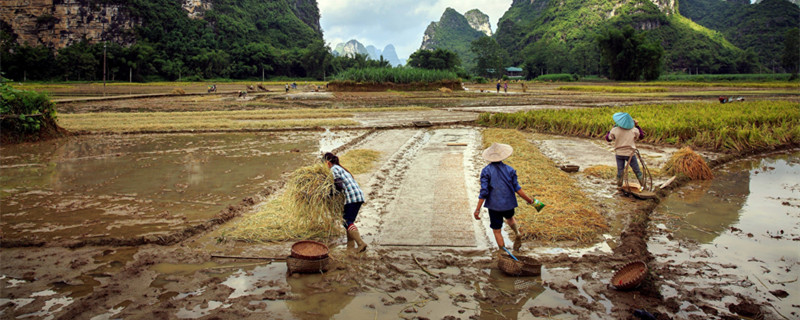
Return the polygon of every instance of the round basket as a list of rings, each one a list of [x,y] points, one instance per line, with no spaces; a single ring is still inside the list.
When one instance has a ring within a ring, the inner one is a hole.
[[[313,260],[317,260],[328,257],[329,250],[327,246],[322,243],[315,241],[305,240],[303,241],[299,241],[292,245],[291,250],[291,256],[298,259]]]
[[[639,286],[647,274],[647,267],[645,263],[641,261],[635,261],[627,264],[614,274],[611,280],[611,284],[618,290],[630,290]]]
[[[287,270],[289,274],[296,273],[323,273],[327,271],[330,263],[330,257],[325,257],[321,259],[313,260],[304,259],[300,259],[290,256],[286,258]]]
[[[578,172],[580,167],[577,165],[563,165],[559,168],[563,171],[570,173]]]
[[[512,276],[536,276],[541,274],[541,264],[535,259],[523,256],[515,255],[520,261],[517,261],[505,254],[501,254],[498,261],[498,268],[505,273]]]

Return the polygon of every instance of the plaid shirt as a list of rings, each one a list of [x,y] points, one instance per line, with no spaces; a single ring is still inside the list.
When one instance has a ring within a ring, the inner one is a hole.
[[[337,165],[332,165],[331,170],[332,174],[335,180],[339,179],[344,183],[345,204],[364,202],[364,195],[358,184],[354,179],[352,175],[343,168]]]

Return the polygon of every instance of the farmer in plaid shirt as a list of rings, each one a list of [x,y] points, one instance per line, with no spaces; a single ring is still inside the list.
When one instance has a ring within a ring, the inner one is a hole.
[[[348,170],[340,165],[339,158],[335,155],[329,152],[324,154],[323,159],[331,170],[333,176],[336,189],[344,193],[345,197],[344,214],[343,212],[344,226],[347,231],[347,249],[354,247],[354,241],[357,245],[356,252],[364,252],[367,246],[361,238],[358,230],[354,223],[356,219],[361,206],[364,202],[364,195],[360,187]]]

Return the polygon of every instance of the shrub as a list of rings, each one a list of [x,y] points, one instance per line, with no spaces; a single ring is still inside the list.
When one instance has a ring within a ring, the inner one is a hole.
[[[3,140],[17,140],[26,136],[37,134],[44,129],[59,130],[55,124],[56,112],[55,105],[46,94],[33,91],[19,90],[12,87],[4,81],[0,81],[0,116],[3,118],[0,121],[0,132],[2,130]]]

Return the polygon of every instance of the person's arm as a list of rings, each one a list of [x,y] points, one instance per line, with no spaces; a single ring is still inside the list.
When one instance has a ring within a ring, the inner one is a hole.
[[[605,136],[605,138],[607,142],[611,142],[615,137],[611,132],[611,130],[609,130]],[[613,128],[612,129],[613,131]]]
[[[490,179],[489,175],[484,171],[487,169],[481,170],[480,181],[481,188],[480,190],[478,203],[473,215],[476,220],[480,220],[480,215],[479,217],[480,210],[489,194],[489,185]]]
[[[480,211],[480,210],[485,200],[486,199],[479,199],[478,202],[477,206],[474,212],[474,217],[476,220],[480,220],[480,215],[479,217]]]
[[[526,193],[521,189],[519,189],[516,193],[525,200],[528,204],[532,204],[533,203],[533,199],[526,195]]]
[[[644,138],[645,134],[644,132],[638,124],[638,121],[636,120],[634,120],[635,124],[635,129],[636,127],[639,131],[638,141]]]

